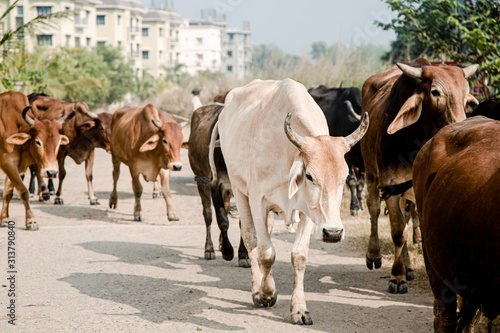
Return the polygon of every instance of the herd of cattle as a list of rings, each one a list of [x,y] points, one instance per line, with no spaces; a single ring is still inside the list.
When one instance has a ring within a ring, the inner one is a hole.
[[[233,260],[234,251],[227,234],[231,212],[230,198],[234,197],[240,219],[241,237],[238,252],[238,265],[251,268],[252,299],[256,306],[270,307],[276,303],[277,293],[272,271],[276,253],[270,236],[274,213],[282,214],[287,225],[295,224],[297,231],[291,257],[295,275],[290,309],[292,323],[310,325],[312,320],[305,301],[304,276],[311,233],[317,241],[332,243],[341,241],[345,235],[340,213],[340,204],[346,179],[351,192],[350,212],[354,215],[363,208],[361,194],[366,180],[368,190],[367,205],[370,214],[371,232],[366,255],[368,269],[380,268],[382,263],[378,233],[378,221],[382,198],[386,203],[395,250],[388,291],[392,293],[408,293],[407,281],[414,278],[408,252],[405,230],[409,217],[413,217],[414,241],[422,239],[424,259],[434,297],[434,327],[437,332],[500,332],[500,232],[498,199],[500,195],[500,99],[480,103],[470,94],[467,80],[477,69],[477,65],[464,68],[445,65],[432,65],[421,57],[406,65],[400,63],[384,72],[368,78],[362,88],[329,88],[321,86],[307,90],[303,85],[290,79],[279,81],[255,81],[216,96],[214,104],[203,106],[192,114],[190,140],[184,141],[181,126],[174,117],[151,106],[122,108],[111,114],[93,114],[84,102],[69,103],[41,94],[24,95],[18,92],[0,93],[0,166],[6,175],[0,224],[7,225],[9,204],[15,187],[26,209],[26,230],[38,230],[38,224],[30,207],[29,194],[22,177],[29,166],[38,181],[40,201],[50,198],[50,188],[43,179],[60,177],[54,204],[63,204],[62,183],[65,176],[64,161],[68,155],[78,164],[85,162],[90,205],[99,204],[91,185],[95,148],[102,148],[111,153],[113,166],[113,188],[109,200],[109,208],[117,208],[116,188],[121,162],[129,166],[135,200],[134,219],[140,222],[142,189],[139,174],[147,181],[160,182],[169,221],[179,220],[172,205],[169,185],[170,171],[181,170],[180,149],[186,147],[202,201],[206,230],[205,259],[216,259],[211,237],[212,203],[220,230],[219,247],[225,260]],[[477,117],[466,119],[466,113]]]

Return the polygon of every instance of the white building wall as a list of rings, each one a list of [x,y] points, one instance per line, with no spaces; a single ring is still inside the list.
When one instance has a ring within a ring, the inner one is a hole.
[[[222,71],[222,51],[221,28],[210,26],[187,26],[180,29],[179,34],[179,62],[185,66],[185,70],[191,75],[194,75],[202,71],[208,70],[213,72]]]

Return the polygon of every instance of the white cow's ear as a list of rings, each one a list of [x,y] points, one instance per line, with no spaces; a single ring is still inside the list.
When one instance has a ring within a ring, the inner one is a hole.
[[[157,134],[155,134],[147,140],[140,148],[139,151],[142,152],[154,150],[156,147],[160,138],[161,137]]]
[[[27,133],[17,133],[10,136],[10,137],[6,139],[6,142],[11,144],[18,145],[22,145],[32,137]]]
[[[304,182],[304,174],[305,172],[303,159],[299,155],[294,161],[290,170],[288,184],[288,195],[290,199],[296,194],[299,188]]]
[[[400,130],[413,124],[419,120],[422,111],[423,93],[415,93],[407,100],[401,108],[393,121],[388,128],[387,131],[388,134],[393,134]]]

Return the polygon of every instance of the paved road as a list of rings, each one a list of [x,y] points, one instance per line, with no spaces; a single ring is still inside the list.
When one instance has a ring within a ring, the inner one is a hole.
[[[0,332],[223,332],[228,331],[257,332],[429,332],[432,328],[432,296],[428,293],[412,287],[410,295],[390,295],[385,292],[389,270],[386,262],[380,271],[367,271],[364,262],[364,254],[349,241],[349,228],[366,226],[366,220],[346,220],[347,240],[339,244],[324,244],[312,240],[305,284],[306,295],[314,326],[299,327],[289,324],[289,304],[293,281],[290,253],[294,235],[288,232],[280,220],[276,220],[273,238],[277,253],[274,274],[279,295],[277,305],[270,309],[254,308],[250,297],[250,270],[237,267],[236,259],[230,262],[222,260],[220,253],[214,262],[202,259],[205,234],[201,211],[201,204],[187,159],[187,152],[183,150],[184,169],[172,176],[173,200],[181,221],[168,223],[163,199],[152,199],[152,185],[144,184],[143,198],[144,222],[133,222],[133,196],[128,169],[123,165],[118,187],[119,195],[118,209],[108,209],[108,200],[112,185],[110,155],[98,149],[94,176],[97,195],[101,206],[88,206],[83,165],[78,166],[68,159],[68,174],[65,184],[64,206],[56,206],[51,203],[31,203],[41,230],[35,232],[24,231],[24,211],[20,200],[12,201],[11,218],[17,222],[16,237],[16,327],[7,323],[8,288],[7,271],[7,229],[0,229],[0,258],[3,277],[0,290]],[[230,238],[236,249],[239,237],[237,221],[231,221]],[[214,242],[219,237],[215,231]]]

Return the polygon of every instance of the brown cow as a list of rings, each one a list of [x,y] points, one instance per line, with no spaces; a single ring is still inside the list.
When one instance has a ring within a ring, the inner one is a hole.
[[[498,200],[500,196],[500,122],[483,117],[475,117],[462,122],[446,126],[424,145],[416,157],[413,167],[413,182],[418,211],[421,217],[424,257],[427,271],[434,296],[434,328],[436,332],[473,332],[475,313],[480,309],[479,324],[479,332],[500,332],[500,206]],[[457,295],[462,297],[460,315],[457,315]]]
[[[62,191],[62,186],[66,173],[64,166],[64,161],[66,156],[70,156],[77,164],[81,164],[83,161],[87,161],[94,147],[99,146],[106,147],[104,135],[104,128],[96,115],[90,112],[86,103],[82,102],[74,102],[70,103],[44,95],[38,94],[31,94],[28,97],[33,106],[32,111],[38,119],[46,119],[53,120],[63,116],[75,109],[75,117],[64,125],[62,131],[69,139],[70,143],[65,147],[61,148],[58,155],[59,173],[59,183],[54,204],[63,204]],[[50,198],[49,191],[38,176],[39,182],[39,191],[42,191],[42,198],[46,199]],[[97,204],[97,198],[91,196],[89,191],[89,196],[92,204]],[[86,162],[86,175],[92,176],[87,169],[93,167]]]
[[[205,260],[215,259],[215,252],[211,237],[212,211],[211,199],[215,209],[217,222],[221,231],[220,238],[220,249],[225,260],[232,260],[234,255],[234,250],[228,238],[227,233],[229,225],[228,215],[232,193],[231,186],[227,173],[227,169],[220,148],[216,148],[214,153],[214,157],[218,175],[217,176],[218,181],[217,186],[210,188],[199,183],[197,184],[198,190],[203,206],[203,214],[206,226]],[[209,147],[212,131],[220,113],[223,109],[223,105],[217,104],[212,104],[201,107],[194,111],[191,120],[191,130],[189,140],[189,152],[188,150],[189,161],[194,174],[198,177],[211,178],[211,171],[209,161]],[[242,267],[250,267],[250,263],[247,251],[241,238],[238,253],[238,264]]]
[[[142,174],[145,180],[154,182],[159,174],[161,183],[161,191],[166,202],[168,221],[175,221],[179,220],[172,207],[169,182],[170,170],[180,171],[182,167],[180,156],[180,150],[183,140],[181,125],[176,122],[174,117],[164,112],[158,111],[153,105],[149,104],[143,107],[135,107],[127,106],[119,109],[113,114],[111,128],[111,150],[113,166],[113,190],[110,196],[109,203],[110,208],[116,208],[118,199],[116,188],[120,170],[120,163],[124,163],[129,167],[132,178],[132,185],[135,197],[134,220],[141,221],[141,207],[140,198],[142,194],[142,186],[139,180],[139,175]]]
[[[465,120],[465,107],[477,104],[475,98],[469,94],[469,87],[466,79],[476,71],[477,64],[463,69],[455,66],[442,65],[432,66],[426,59],[420,58],[413,61],[410,65],[399,64],[382,73],[372,76],[364,83],[362,91],[362,112],[369,112],[371,125],[361,142],[361,149],[365,165],[368,190],[367,205],[370,213],[371,233],[366,256],[366,265],[370,269],[381,267],[381,255],[378,234],[378,217],[380,213],[380,199],[379,186],[386,190],[392,186],[410,180],[412,163],[421,146],[435,134],[437,130],[448,124]],[[408,291],[406,281],[415,278],[410,264],[404,231],[406,226],[405,219],[400,208],[401,195],[386,197],[386,205],[388,209],[392,236],[395,247],[395,256],[388,290],[392,293],[404,293]],[[414,202],[411,186],[402,196]]]
[[[17,92],[5,92],[0,95],[0,166],[6,175],[3,197],[3,205],[0,217],[2,227],[9,221],[9,205],[13,195],[13,189],[16,188],[25,207],[26,213],[25,225],[27,230],[38,230],[38,225],[30,208],[28,191],[22,181],[21,175],[25,172],[29,165],[37,164],[41,171],[42,176],[53,179],[58,173],[57,156],[59,147],[69,144],[69,140],[66,136],[59,133],[65,122],[70,120],[76,113],[71,112],[57,120],[41,120],[30,117],[27,113],[31,108],[28,104],[28,100],[24,94]]]
[[[224,104],[227,95],[230,91],[229,89],[228,91],[220,93],[214,97],[214,101],[215,103],[219,103]]]

